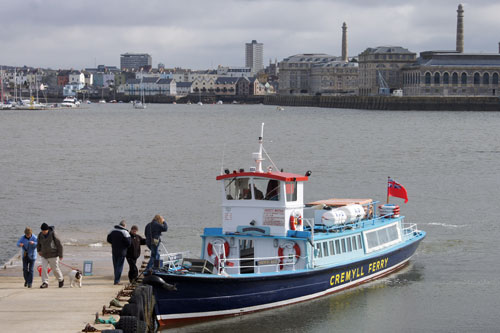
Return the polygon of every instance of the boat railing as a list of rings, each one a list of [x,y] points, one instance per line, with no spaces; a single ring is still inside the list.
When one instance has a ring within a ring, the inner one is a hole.
[[[402,223],[402,236],[405,241],[414,237],[418,234],[419,230],[417,228],[417,224],[413,223]]]
[[[293,271],[297,270],[297,263],[301,260],[307,260],[307,257],[303,256],[298,257],[294,255],[287,256],[262,257],[246,258],[223,258],[217,261],[215,266],[220,275],[227,275],[226,269],[237,268],[236,274],[246,274],[241,272],[241,268],[250,270],[253,269],[253,273],[258,274],[265,273],[261,270],[266,267],[273,267],[272,271],[277,272],[287,269]],[[265,270],[266,274],[271,270]],[[248,263],[253,262],[253,265]]]
[[[175,252],[169,252],[163,243],[160,243],[161,246],[160,251],[160,258],[163,262],[163,267],[165,267],[169,269],[170,270],[175,270],[180,269],[184,258],[189,257],[190,253],[190,251]]]

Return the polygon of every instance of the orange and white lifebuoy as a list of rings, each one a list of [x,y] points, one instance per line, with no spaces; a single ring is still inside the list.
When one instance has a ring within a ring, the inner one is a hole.
[[[301,215],[299,214],[291,214],[290,217],[290,229],[295,231],[296,230],[303,226],[303,220]]]
[[[230,252],[230,247],[228,242],[223,239],[219,238],[218,238],[213,241],[208,243],[207,247],[207,251],[208,257],[212,259],[214,264],[217,268],[219,271],[219,260],[222,258],[226,259],[228,256]],[[218,253],[216,256],[214,248],[216,246],[223,246],[224,250],[224,252],[222,253]]]
[[[294,260],[293,264],[296,264],[300,257],[301,253],[300,247],[297,243],[293,242],[286,242],[278,248],[278,256],[280,260],[280,269],[281,271],[284,267],[284,259],[292,257]],[[285,253],[285,248],[287,251],[286,255]]]

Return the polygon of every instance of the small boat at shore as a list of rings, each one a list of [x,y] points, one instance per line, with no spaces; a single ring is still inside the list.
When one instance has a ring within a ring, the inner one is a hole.
[[[78,98],[72,97],[66,97],[61,104],[61,108],[62,107],[72,108],[79,107],[81,103],[76,99]]]
[[[407,264],[426,234],[414,224],[406,223],[397,206],[388,204],[377,207],[378,202],[371,199],[332,199],[320,200],[304,204],[304,186],[311,174],[310,170],[303,175],[279,171],[274,165],[263,171],[263,123],[257,153],[252,154],[255,165],[248,170],[238,169],[232,172],[227,169],[215,178],[220,182],[222,206],[222,228],[205,228],[202,236],[202,252],[200,258],[188,258],[185,253],[163,253],[151,275],[174,287],[165,289],[160,283],[152,288],[156,300],[155,311],[161,326],[176,326],[190,321],[244,314],[305,301],[356,286],[392,273]]]

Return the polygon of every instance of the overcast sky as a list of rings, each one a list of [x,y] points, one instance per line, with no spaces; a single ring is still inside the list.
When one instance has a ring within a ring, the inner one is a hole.
[[[254,39],[264,44],[264,64],[268,64],[270,59],[281,59],[299,53],[326,53],[332,55],[341,55],[341,25],[345,21],[348,27],[349,56],[357,55],[368,47],[387,45],[403,46],[414,52],[455,49],[456,11],[459,2],[447,0],[210,0],[80,0],[0,0],[0,65],[82,69],[100,64],[119,66],[119,55],[128,51],[152,54],[154,68],[160,62],[167,66],[197,69],[215,68],[219,65],[243,66],[245,61],[245,44]],[[496,0],[475,0],[463,3],[465,12],[465,52],[497,53],[500,39],[500,2]]]

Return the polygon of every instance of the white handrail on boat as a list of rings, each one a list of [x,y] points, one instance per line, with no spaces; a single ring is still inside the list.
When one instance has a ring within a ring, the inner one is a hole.
[[[247,258],[223,258],[220,262],[219,268],[223,271],[225,271],[227,267],[231,268],[234,266],[234,262],[247,261],[252,261],[255,263],[262,261],[272,261],[270,264],[238,265],[239,268],[254,268],[254,273],[259,274],[261,273],[261,267],[275,267],[275,271],[277,272],[281,271],[280,266],[292,266],[292,271],[296,271],[296,265],[300,259],[307,260],[307,256],[300,256],[296,261],[292,262],[281,262],[281,259],[289,259],[291,256],[277,256],[273,257],[269,257]],[[226,261],[231,263],[231,265],[227,265]],[[238,275],[242,274],[238,269]]]
[[[308,224],[308,225],[310,229],[310,233],[311,235],[309,241],[312,248],[313,254],[311,257],[311,260],[310,267],[314,267],[315,266],[314,245],[314,218],[303,218],[303,221]]]
[[[413,238],[419,231],[417,228],[417,224],[413,223],[402,223],[402,237],[406,240]]]
[[[190,251],[186,251],[169,253],[166,247],[163,243],[160,243],[161,247],[164,251],[166,253],[160,253],[160,259],[163,260],[163,264],[169,268],[167,269],[177,269],[181,268],[182,260],[182,259],[190,254]]]

